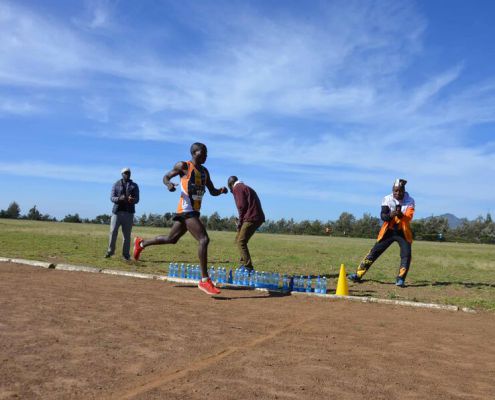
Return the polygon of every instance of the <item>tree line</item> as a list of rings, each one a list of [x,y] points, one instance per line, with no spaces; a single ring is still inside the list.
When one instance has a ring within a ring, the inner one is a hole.
[[[352,214],[344,211],[336,221],[305,220],[297,222],[292,219],[268,220],[259,228],[260,232],[280,234],[307,235],[328,235],[344,237],[376,238],[382,224],[381,220],[366,212],[359,220]],[[489,212],[485,217],[481,216],[472,221],[464,219],[460,225],[455,228],[450,228],[446,217],[431,217],[412,221],[411,226],[416,240],[466,242],[495,244],[495,225]],[[12,202],[6,210],[0,210],[0,218],[4,218],[49,221],[57,221],[57,219],[47,214],[42,214],[35,205],[25,215],[21,215],[21,210],[17,202]],[[215,211],[212,215],[201,215],[201,220],[208,230],[223,231],[236,231],[237,217],[222,217]],[[159,214],[149,213],[136,216],[134,221],[137,226],[171,227],[174,222],[172,213]],[[79,213],[66,215],[60,222],[105,224],[109,224],[112,216],[107,214],[98,215],[94,219],[80,218]]]

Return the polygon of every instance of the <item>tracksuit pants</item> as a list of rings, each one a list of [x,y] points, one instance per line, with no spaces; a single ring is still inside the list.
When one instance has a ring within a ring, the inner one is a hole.
[[[405,279],[407,275],[410,266],[412,255],[412,245],[405,238],[402,230],[389,229],[381,239],[382,240],[376,242],[376,243],[360,264],[356,273],[360,279],[368,270],[372,265],[380,256],[393,242],[398,242],[400,249],[400,257],[401,259],[398,277]]]
[[[107,252],[109,255],[113,255],[115,252],[116,242],[118,234],[119,227],[122,227],[123,241],[122,257],[126,258],[130,258],[130,254],[131,234],[133,224],[134,214],[128,212],[122,211],[118,211],[116,214],[112,214],[110,227],[109,240],[109,246]]]

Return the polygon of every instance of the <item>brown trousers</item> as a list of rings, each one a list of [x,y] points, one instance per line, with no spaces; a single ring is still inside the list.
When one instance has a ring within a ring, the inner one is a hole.
[[[242,265],[251,270],[253,267],[251,258],[247,244],[250,239],[256,231],[263,223],[245,221],[242,225],[237,233],[235,240],[240,253],[240,261]]]

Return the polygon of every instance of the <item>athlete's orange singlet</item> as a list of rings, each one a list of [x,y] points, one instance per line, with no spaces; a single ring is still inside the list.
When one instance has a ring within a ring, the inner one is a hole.
[[[199,212],[202,200],[205,190],[207,175],[207,170],[203,167],[197,169],[191,161],[187,161],[187,174],[181,177],[180,183],[181,189],[181,195],[177,209],[177,213],[181,214],[194,211]]]

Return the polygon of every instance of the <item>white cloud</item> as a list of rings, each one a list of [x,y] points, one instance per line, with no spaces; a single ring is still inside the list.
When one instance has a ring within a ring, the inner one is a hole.
[[[119,179],[121,170],[124,165],[83,165],[67,164],[39,161],[20,161],[16,162],[0,162],[0,173],[11,175],[66,180],[72,182],[88,182],[109,184]],[[152,186],[162,186],[163,170],[146,168],[130,165],[133,177],[138,177],[140,184]]]
[[[23,116],[26,115],[30,115],[35,114],[41,112],[41,109],[30,101],[28,100],[17,100],[13,98],[9,98],[3,99],[5,98],[0,97],[0,115],[4,114],[19,115]]]

